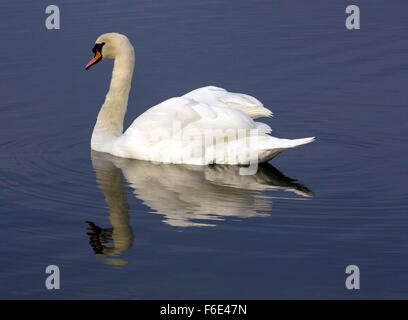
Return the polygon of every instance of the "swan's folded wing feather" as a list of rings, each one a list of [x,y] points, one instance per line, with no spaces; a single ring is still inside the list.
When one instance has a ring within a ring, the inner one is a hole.
[[[123,135],[131,135],[134,130],[142,132],[146,135],[154,135],[156,130],[165,130],[174,135],[178,130],[189,129],[209,130],[214,129],[256,129],[258,125],[253,120],[240,110],[224,107],[211,106],[207,104],[198,102],[195,100],[183,97],[176,97],[167,100],[149,109],[136,119]]]
[[[204,103],[213,106],[221,106],[238,109],[242,111],[254,119],[261,117],[268,117],[272,116],[272,112],[263,106],[263,104],[256,98],[246,94],[238,93],[233,93],[221,88],[213,86],[208,86],[206,87],[198,88],[184,95],[183,97],[196,100],[198,102]]]

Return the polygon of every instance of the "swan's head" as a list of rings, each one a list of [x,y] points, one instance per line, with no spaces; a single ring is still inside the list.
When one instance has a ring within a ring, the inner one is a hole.
[[[98,37],[92,50],[94,56],[91,60],[86,66],[86,70],[97,63],[103,59],[114,59],[119,56],[125,54],[129,54],[133,55],[133,48],[130,42],[126,36],[118,33],[105,33]]]

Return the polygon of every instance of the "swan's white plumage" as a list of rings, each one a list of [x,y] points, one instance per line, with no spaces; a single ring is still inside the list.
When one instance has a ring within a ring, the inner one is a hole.
[[[221,88],[210,86],[194,90],[181,97],[174,97],[152,107],[139,116],[122,135],[123,123],[134,65],[134,50],[128,39],[123,34],[109,33],[100,36],[95,43],[105,43],[102,52],[104,58],[114,58],[115,60],[109,92],[99,113],[92,137],[91,146],[93,150],[109,153],[120,157],[171,163],[197,164],[202,165],[211,163],[230,164],[247,164],[255,159],[261,162],[269,160],[284,150],[311,142],[314,138],[289,140],[268,136],[272,129],[266,124],[252,120],[262,116],[271,116],[272,112],[267,109],[255,98],[245,94],[231,93]]]
[[[207,104],[211,106],[221,106],[234,108],[242,111],[254,119],[261,117],[272,117],[272,112],[266,108],[264,108],[263,104],[257,99],[251,96],[245,94],[237,93],[232,93],[222,88],[217,87],[213,86],[208,86],[196,89],[184,95],[183,97],[190,98]]]

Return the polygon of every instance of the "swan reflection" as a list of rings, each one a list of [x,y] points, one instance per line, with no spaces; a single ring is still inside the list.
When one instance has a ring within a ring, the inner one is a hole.
[[[129,207],[127,202],[124,179],[129,183],[135,196],[151,209],[152,213],[163,215],[163,222],[169,225],[178,227],[201,226],[215,226],[217,221],[230,217],[246,218],[251,217],[264,217],[270,214],[272,207],[272,199],[278,198],[291,199],[304,199],[313,195],[307,187],[284,175],[268,163],[260,165],[258,171],[255,175],[240,175],[238,166],[219,165],[207,166],[174,165],[168,164],[156,164],[147,161],[118,158],[105,153],[91,151],[92,163],[96,173],[98,183],[104,194],[108,205],[110,221],[112,225],[112,229],[102,229],[89,221],[91,243],[95,252],[107,256],[116,255],[131,247],[133,240],[133,233],[129,223]],[[265,193],[264,190],[277,190],[277,196],[271,196],[271,192]],[[107,247],[103,244],[113,240],[114,247]],[[123,264],[123,261],[115,260],[108,263]]]
[[[118,255],[132,246],[133,242],[133,231],[130,225],[129,209],[122,171],[109,159],[92,152],[91,156],[92,160],[92,164],[96,173],[97,182],[102,190],[109,210],[109,218],[112,228],[100,228],[92,222],[86,221],[89,226],[89,231],[87,234],[90,238],[90,243],[95,253],[101,256],[104,261],[110,264],[117,265],[124,265],[128,263],[126,260],[111,257]],[[114,247],[105,246],[105,244],[113,240]]]

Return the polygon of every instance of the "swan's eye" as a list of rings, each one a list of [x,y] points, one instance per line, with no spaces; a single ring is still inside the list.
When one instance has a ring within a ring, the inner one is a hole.
[[[103,43],[96,43],[93,48],[92,51],[95,55],[96,52],[102,53],[102,48],[105,44],[105,42],[101,42]]]

